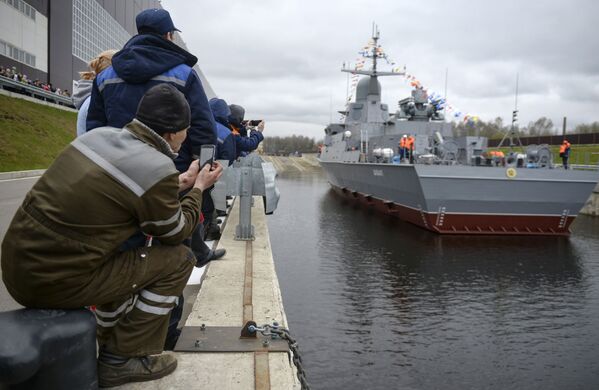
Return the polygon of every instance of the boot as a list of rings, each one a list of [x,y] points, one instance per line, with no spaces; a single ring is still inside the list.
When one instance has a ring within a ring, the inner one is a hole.
[[[220,229],[217,224],[211,223],[206,227],[205,240],[207,241],[216,240],[220,239],[221,235]]]
[[[195,266],[199,268],[200,268],[206,265],[211,261],[213,260],[217,260],[224,256],[226,253],[226,249],[217,249],[215,250],[210,250],[207,256],[203,259],[198,259]]]
[[[112,364],[98,360],[98,378],[100,387],[113,387],[132,382],[137,382],[148,381],[158,379],[168,375],[176,369],[177,361],[173,355],[169,354],[163,354],[159,355],[152,355],[141,357],[129,358],[125,363],[119,364]]]

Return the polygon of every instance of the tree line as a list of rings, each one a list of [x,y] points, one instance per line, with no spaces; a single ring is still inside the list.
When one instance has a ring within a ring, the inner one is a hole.
[[[501,117],[498,117],[493,120],[486,121],[480,120],[457,123],[453,122],[452,127],[454,136],[477,135],[488,137],[489,139],[502,138],[505,133],[511,129],[511,123],[505,123]],[[542,117],[534,121],[529,122],[526,126],[517,125],[516,128],[521,136],[548,136],[561,134],[561,126],[555,126],[552,120],[546,117]],[[568,134],[573,134],[592,133],[599,132],[599,122],[594,122],[589,124],[579,124],[573,129],[567,130]]]
[[[263,144],[263,150],[265,154],[288,155],[296,152],[305,153],[313,153],[318,151],[318,146],[315,139],[300,135],[293,135],[284,137],[277,136],[271,137],[265,137]]]

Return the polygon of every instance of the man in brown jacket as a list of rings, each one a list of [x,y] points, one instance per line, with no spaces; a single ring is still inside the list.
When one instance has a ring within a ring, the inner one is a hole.
[[[190,249],[180,243],[191,234],[199,221],[203,191],[213,185],[223,172],[218,164],[201,168],[194,161],[187,172],[181,174],[176,170],[173,159],[185,138],[190,124],[190,108],[182,93],[169,84],[160,84],[148,90],[139,104],[135,119],[122,129],[108,127],[98,128],[73,141],[55,160],[30,191],[13,219],[2,244],[2,278],[14,300],[27,307],[67,309],[95,305],[100,349],[98,371],[100,386],[114,386],[128,382],[157,379],[174,371],[177,362],[173,355],[162,354],[170,311],[176,304],[196,261]],[[117,247],[139,229],[160,240],[161,245],[120,252]],[[178,192],[191,187],[190,191],[179,201]]]

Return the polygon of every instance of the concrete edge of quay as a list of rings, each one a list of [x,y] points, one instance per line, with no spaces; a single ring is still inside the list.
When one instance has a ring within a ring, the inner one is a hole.
[[[35,177],[41,176],[45,171],[45,169],[40,169],[36,170],[15,171],[7,172],[0,172],[0,181],[5,180],[9,180],[22,178]]]
[[[593,192],[590,196],[585,205],[580,211],[580,214],[599,217],[599,185],[598,183]]]
[[[288,328],[287,320],[273,258],[263,203],[261,197],[254,197],[252,212],[252,223],[255,229],[255,241],[234,241],[235,229],[239,221],[239,202],[235,201],[230,212],[218,246],[228,251],[222,259],[210,263],[204,273],[202,282],[191,312],[184,326],[226,326],[241,329],[248,316],[260,325],[276,321],[282,326]],[[178,362],[178,368],[171,375],[155,381],[129,384],[119,387],[124,390],[159,389],[193,389],[238,390],[257,389],[288,390],[301,389],[294,365],[290,363],[286,352],[175,352]],[[252,273],[246,272],[248,266],[247,257],[252,257],[250,268]],[[248,306],[248,280],[251,287],[250,303]],[[259,354],[261,363],[257,364]],[[264,372],[264,364],[268,368]]]

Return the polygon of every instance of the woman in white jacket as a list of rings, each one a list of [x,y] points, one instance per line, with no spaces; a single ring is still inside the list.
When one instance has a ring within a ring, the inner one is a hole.
[[[73,102],[76,108],[79,110],[77,120],[77,136],[80,136],[86,132],[86,122],[91,93],[92,91],[93,81],[98,74],[111,65],[112,56],[118,51],[114,50],[108,50],[101,53],[89,62],[89,70],[84,72],[80,72],[81,79],[75,83],[73,95]]]

